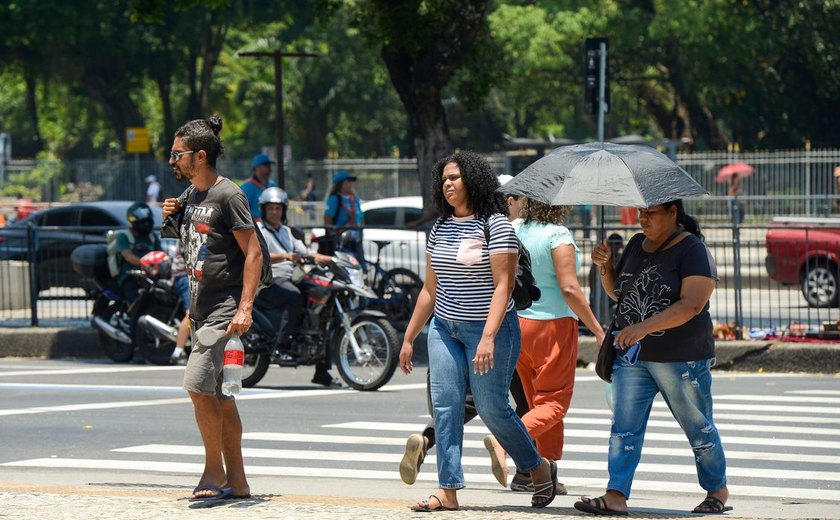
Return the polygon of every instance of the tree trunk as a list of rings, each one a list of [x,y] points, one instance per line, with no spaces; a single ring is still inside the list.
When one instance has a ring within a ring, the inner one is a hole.
[[[434,207],[432,190],[431,174],[434,163],[452,152],[449,131],[444,109],[440,99],[440,91],[427,93],[418,100],[412,118],[414,122],[415,134],[414,142],[417,155],[418,171],[423,173],[420,178],[421,193],[424,204],[424,213],[428,213],[430,209]]]
[[[426,29],[434,32],[427,37],[424,44],[417,46],[416,37],[399,31],[382,47],[382,56],[393,84],[407,112],[411,135],[413,135],[425,216],[435,212],[431,189],[431,171],[435,162],[451,152],[451,144],[445,112],[441,100],[441,92],[466,56],[486,20],[488,0],[461,0],[451,9],[445,22],[439,18],[423,27],[415,28],[418,32]],[[384,13],[393,7],[392,2],[383,4]]]
[[[202,67],[200,76],[199,95],[199,110],[203,118],[209,117],[210,103],[210,91],[213,81],[213,71],[218,62],[220,53],[226,37],[228,27],[225,23],[215,19],[216,17],[211,15],[212,23],[207,25],[207,31],[205,37]]]
[[[128,89],[121,89],[115,86],[107,84],[103,78],[93,75],[86,75],[81,78],[81,84],[90,97],[99,103],[103,108],[107,119],[120,140],[123,149],[125,149],[126,141],[126,128],[131,127],[144,127],[144,119],[139,109],[130,96]]]
[[[28,74],[25,75],[26,91],[26,108],[29,119],[32,126],[34,151],[37,152],[43,150],[43,142],[40,130],[39,120],[37,110],[36,83],[35,79]]]
[[[191,120],[203,117],[199,103],[199,96],[197,82],[197,77],[198,57],[195,51],[191,49],[189,55],[189,61],[187,65],[188,74],[187,85],[189,90],[186,109],[186,120]]]
[[[157,84],[162,107],[163,127],[163,133],[161,145],[163,150],[167,150],[174,138],[175,129],[172,109],[170,76],[160,74],[156,79]]]
[[[680,139],[682,135],[677,134],[675,120],[676,115],[674,111],[669,110],[661,96],[656,90],[646,83],[640,83],[635,90],[637,94],[645,103],[645,108],[649,115],[653,118],[657,125],[666,137],[673,139]]]

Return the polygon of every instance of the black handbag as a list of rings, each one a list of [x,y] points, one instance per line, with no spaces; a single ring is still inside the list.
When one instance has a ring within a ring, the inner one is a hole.
[[[611,325],[607,332],[603,342],[598,352],[595,368],[596,374],[605,382],[610,383],[612,375],[613,367],[617,354],[613,344],[614,339],[613,332],[618,328],[614,319]]]
[[[633,276],[629,282],[624,284],[624,288],[619,296],[616,306],[616,315],[613,319],[598,352],[595,368],[596,373],[604,382],[611,383],[614,362],[618,354],[614,344],[614,337],[613,332],[619,330],[617,323],[617,316],[621,301],[627,292],[633,285],[640,272],[675,238],[684,230],[680,228],[666,239],[654,252],[650,257],[640,264],[639,268],[633,273]]]

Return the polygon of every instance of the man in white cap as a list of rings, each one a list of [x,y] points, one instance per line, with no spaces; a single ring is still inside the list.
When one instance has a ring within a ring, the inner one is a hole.
[[[150,205],[154,205],[158,204],[158,199],[160,191],[160,185],[157,181],[155,175],[150,175],[145,178],[145,181],[148,185],[146,191],[146,203]]]

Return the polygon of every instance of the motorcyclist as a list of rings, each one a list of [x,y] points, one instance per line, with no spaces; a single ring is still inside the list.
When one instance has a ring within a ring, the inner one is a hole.
[[[188,278],[186,271],[186,264],[180,240],[176,240],[175,249],[172,256],[172,269],[171,278],[173,290],[180,296],[185,312],[185,314],[179,325],[175,348],[171,355],[171,364],[180,365],[185,365],[188,355],[187,348],[187,344],[189,340],[189,318],[190,296]]]
[[[152,211],[146,203],[134,203],[127,209],[126,216],[129,226],[131,237],[126,233],[116,233],[116,241],[117,264],[119,268],[119,273],[116,277],[116,282],[124,298],[128,301],[132,302],[136,301],[139,295],[139,283],[136,278],[128,275],[129,271],[140,266],[140,258],[150,251],[161,250],[161,243],[157,234],[152,232],[154,225],[154,220]]]
[[[287,346],[298,329],[304,305],[304,298],[299,289],[291,281],[294,265],[300,258],[309,254],[303,242],[293,236],[291,228],[285,224],[288,205],[288,197],[285,191],[276,187],[270,187],[263,191],[259,198],[261,221],[256,224],[265,239],[272,262],[273,283],[260,291],[255,300],[255,305],[276,312],[281,318],[278,322],[278,344],[281,348]],[[331,363],[328,357],[317,365],[312,382],[325,386],[341,386],[329,373]],[[316,263],[325,264],[331,261],[330,256],[314,253]]]

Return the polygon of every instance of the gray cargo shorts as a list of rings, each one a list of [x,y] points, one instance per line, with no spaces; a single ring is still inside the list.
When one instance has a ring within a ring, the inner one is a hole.
[[[225,332],[230,322],[230,318],[215,320],[212,317],[206,321],[191,321],[191,330],[192,348],[185,369],[183,383],[183,388],[188,391],[206,395],[216,395],[219,399],[226,400],[234,399],[221,393],[221,388],[225,346],[229,337]]]

